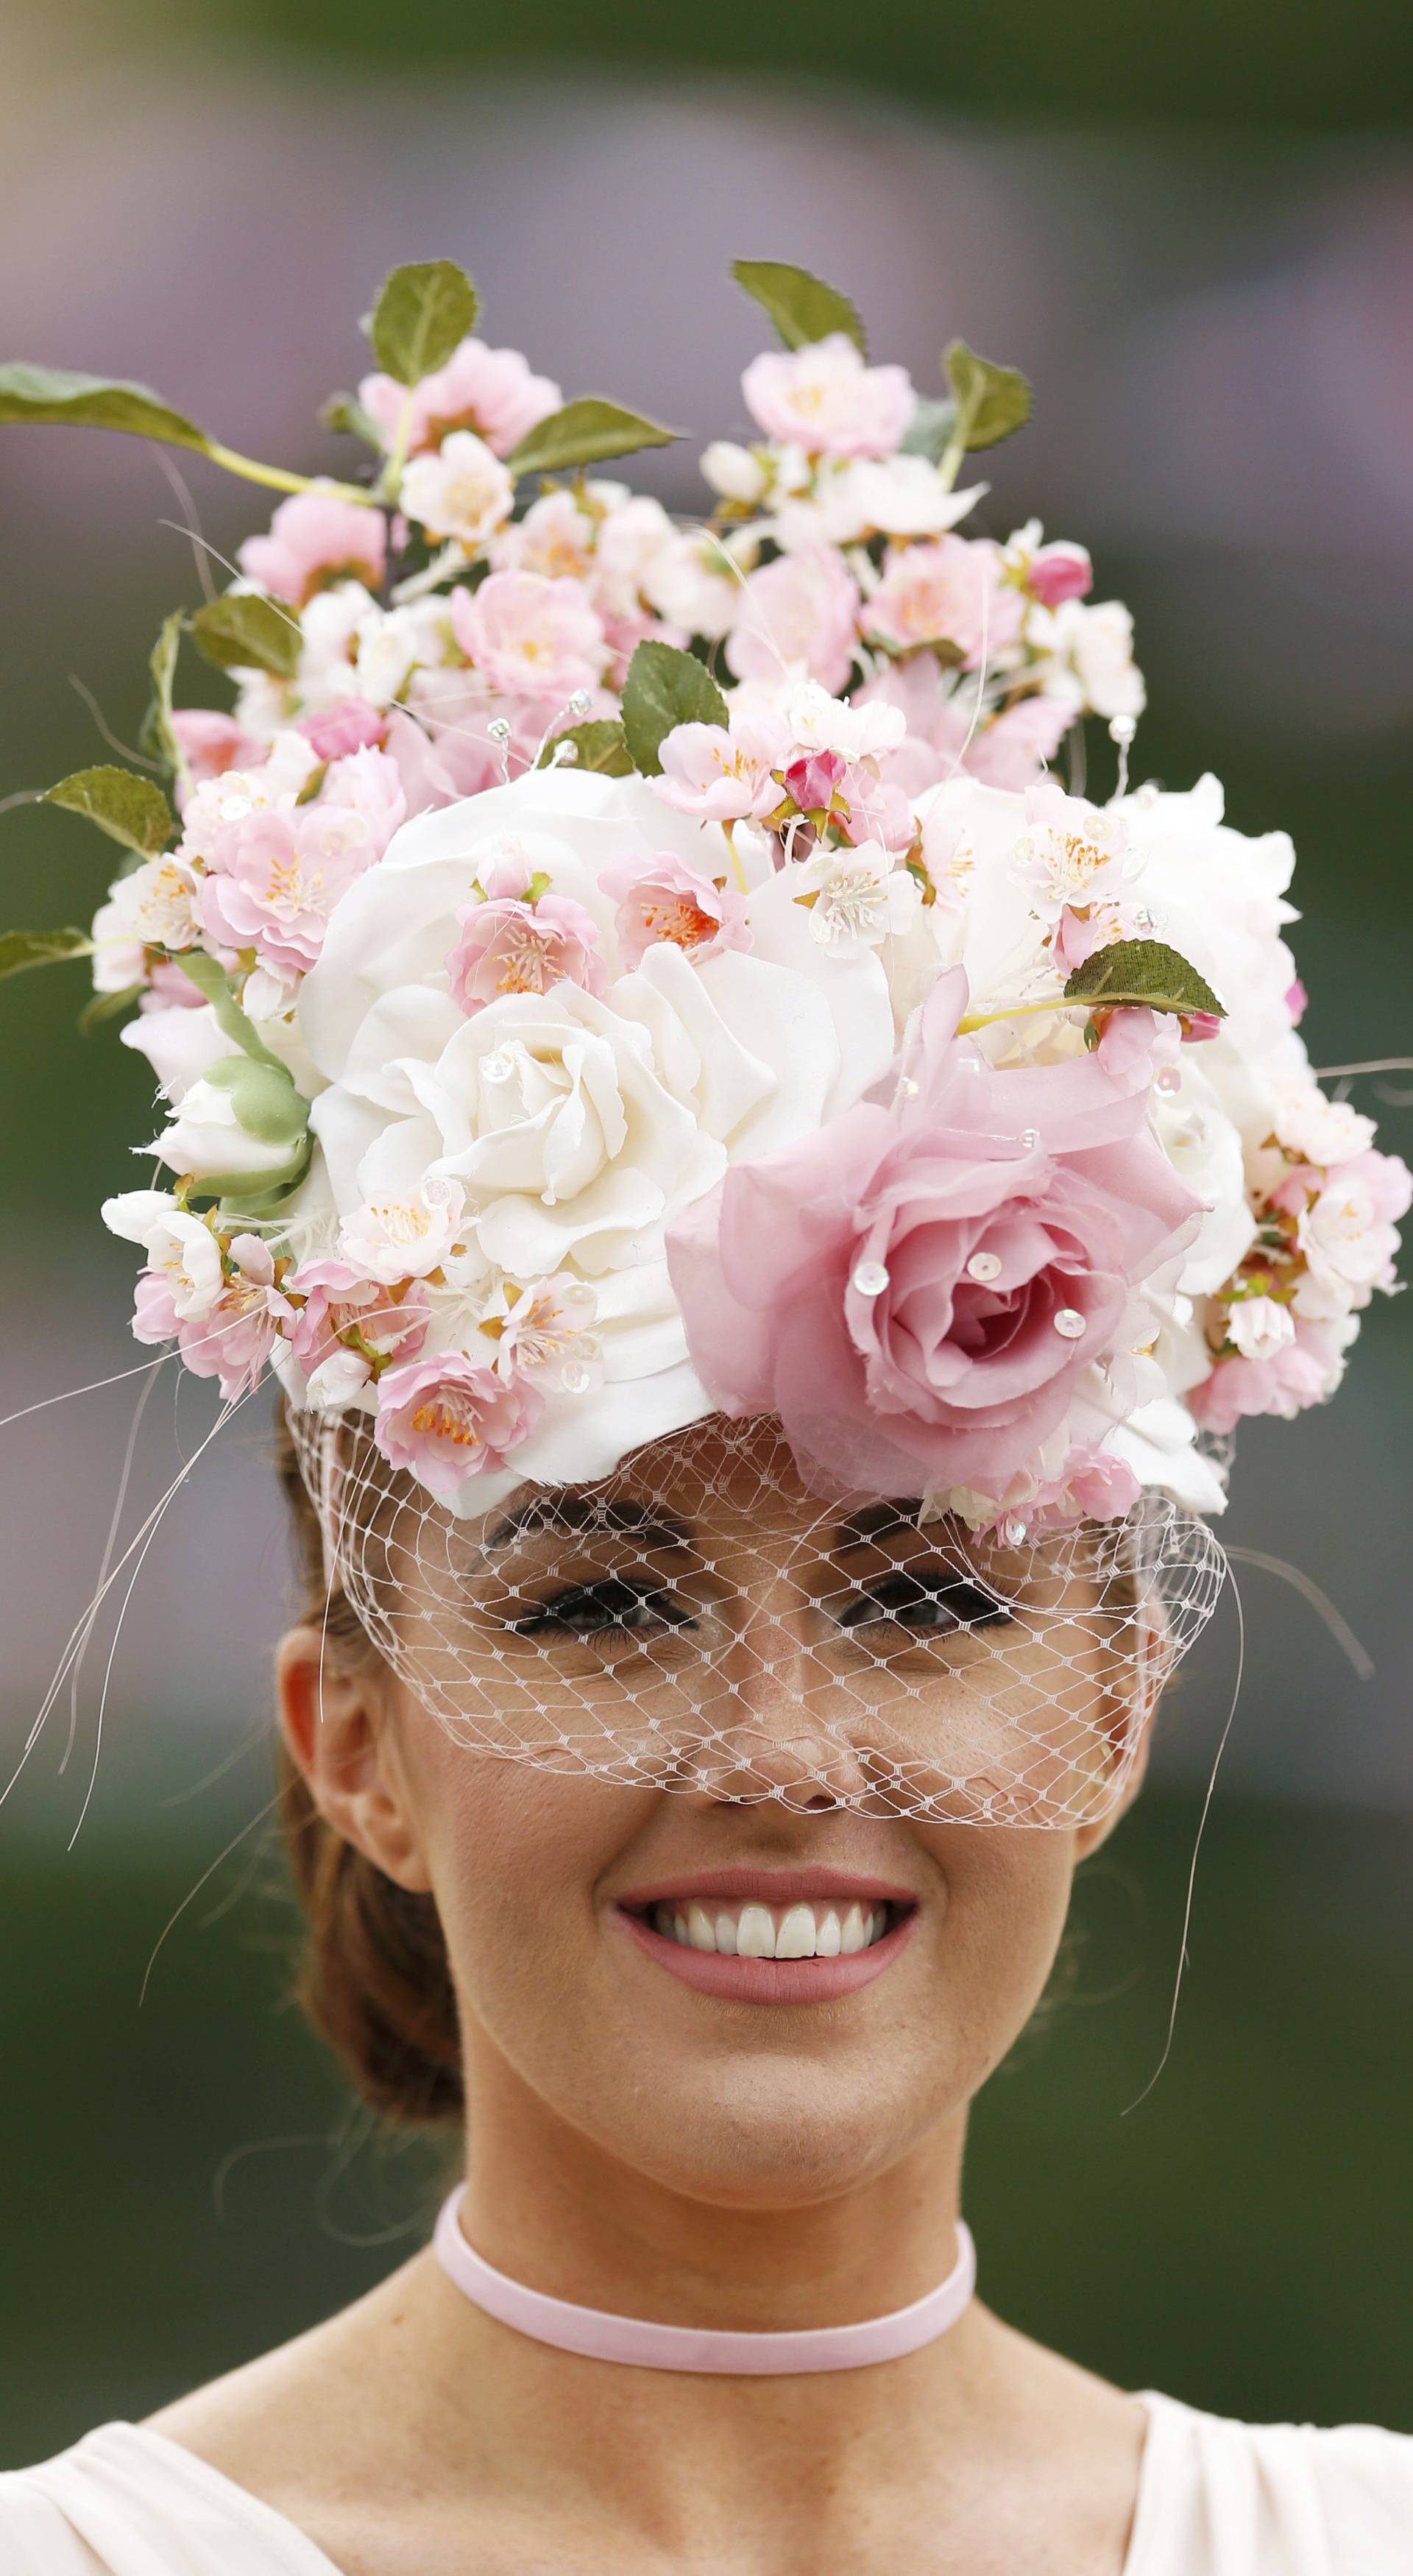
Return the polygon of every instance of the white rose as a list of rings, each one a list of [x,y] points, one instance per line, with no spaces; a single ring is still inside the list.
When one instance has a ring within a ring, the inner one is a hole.
[[[1178,1090],[1154,1089],[1151,1106],[1154,1127],[1171,1163],[1188,1189],[1208,1206],[1199,1230],[1184,1260],[1180,1285],[1191,1296],[1213,1295],[1231,1277],[1255,1240],[1256,1223],[1247,1192],[1241,1136],[1195,1056],[1209,1052],[1205,1048],[1177,1050],[1177,1062],[1164,1069],[1179,1076]]]
[[[292,1083],[280,1098],[277,1132],[258,1133],[239,1116],[236,1090],[204,1074],[183,1093],[176,1119],[148,1146],[136,1150],[157,1155],[176,1173],[189,1175],[204,1188],[239,1191],[261,1183],[277,1184],[290,1179],[301,1157],[298,1145],[302,1132],[299,1097]],[[221,1068],[234,1063],[249,1067],[248,1081],[268,1087],[274,1069],[226,1056],[219,1060]]]
[[[138,1014],[120,1030],[121,1042],[146,1058],[165,1097],[176,1104],[215,1060],[230,1053],[230,1041],[220,1029],[210,1004],[193,1010],[178,1006]]]
[[[1289,1308],[1265,1294],[1234,1299],[1227,1313],[1227,1337],[1244,1358],[1254,1361],[1270,1360],[1295,1339],[1295,1324]]]

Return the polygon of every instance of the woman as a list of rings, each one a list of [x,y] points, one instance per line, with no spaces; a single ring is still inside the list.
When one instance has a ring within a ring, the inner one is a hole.
[[[0,2481],[0,2531],[12,2576],[459,2576],[459,2570],[926,2568],[1171,2576],[1402,2567],[1413,2523],[1413,2441],[1372,2431],[1252,2430],[1116,2389],[1013,2332],[972,2296],[959,2212],[967,2111],[1046,1986],[1078,1862],[1099,1845],[1139,1785],[1142,1749],[1102,1818],[1051,1830],[864,1811],[844,1748],[811,1743],[801,1713],[853,1663],[905,1691],[929,1663],[933,1714],[966,1675],[965,1759],[1015,1796],[1003,1707],[1056,1624],[1031,1604],[1043,1574],[1006,1593],[999,1556],[967,1573],[956,1539],[823,1526],[817,1498],[785,1487],[774,1433],[713,1427],[630,1460],[605,1526],[516,1543],[516,1635],[539,1605],[535,1660],[624,1710],[663,1639],[721,1694],[749,1748],[665,1785],[618,1786],[466,1751],[376,1654],[344,1595],[326,1596],[319,1522],[291,1454],[285,1473],[311,1578],[306,1614],[279,1652],[286,1828],[311,1931],[307,2000],[367,2097],[387,2117],[453,2124],[466,2188],[447,2222],[503,2280],[464,2289],[429,2246],[350,2310],[134,2427],[109,2426],[45,2469]],[[1047,1794],[1080,1808],[1117,1761],[1112,1638]],[[909,2308],[942,2285],[948,2296],[880,2359],[850,2352],[847,2329]],[[641,2367],[620,2320],[693,2329],[696,2350]],[[482,1608],[465,1617],[465,1660],[495,1672],[505,1633]],[[630,1495],[658,1511],[670,1492],[679,1539],[627,1525]],[[737,1669],[688,1637],[708,1595]],[[573,2308],[489,2314],[505,2281]],[[766,2373],[740,2345],[754,2336],[802,2339]],[[1067,1628],[1101,1634],[1090,1586],[1063,1604]]]
[[[1111,2388],[1012,2333],[977,2301],[959,2194],[968,2106],[1034,2011],[1060,1942],[1072,1878],[1137,1791],[1161,1687],[1217,1597],[1228,1434],[1246,1412],[1291,1413],[1334,1392],[1364,1305],[1389,1286],[1409,1178],[1354,1109],[1322,1095],[1296,1030],[1304,997],[1283,939],[1290,845],[1229,830],[1216,783],[1092,804],[1037,772],[1090,703],[1126,749],[1141,700],[1124,611],[1087,608],[1083,549],[955,537],[961,457],[1025,416],[1025,387],[957,345],[940,446],[902,369],[868,367],[852,307],[794,270],[742,267],[793,345],[747,371],[757,446],[715,450],[716,527],[686,535],[612,485],[561,487],[512,520],[516,474],[576,461],[577,405],[497,449],[486,389],[522,375],[470,338],[436,381],[364,386],[390,444],[376,498],[403,577],[388,597],[360,492],[306,497],[246,569],[288,604],[219,602],[245,728],[157,819],[94,928],[99,978],[127,996],[172,1114],[152,1149],[173,1178],[104,1209],[145,1255],[134,1326],[242,1404],[269,1360],[282,1379],[309,1600],[279,1660],[290,1853],[309,1916],[312,2012],[380,2112],[454,2125],[464,2174],[424,2252],[349,2312],[137,2427],[118,2425],[0,2486],[4,2562],[27,2576],[435,2576],[465,2569],[1044,2569],[1048,2576],[1376,2576],[1408,2562],[1413,2444],[1389,2433],[1245,2428]],[[411,753],[425,722],[504,774],[476,790]],[[422,270],[396,273],[373,320],[404,367]]]

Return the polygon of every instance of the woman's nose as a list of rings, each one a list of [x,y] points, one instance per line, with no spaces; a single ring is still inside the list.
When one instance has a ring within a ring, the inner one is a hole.
[[[744,1618],[725,1656],[716,1665],[696,1714],[706,1723],[691,1763],[697,1793],[717,1802],[747,1803],[773,1797],[801,1811],[821,1811],[858,1799],[868,1784],[855,1748],[824,1718],[820,1704],[830,1685],[814,1668],[803,1608],[788,1604]]]

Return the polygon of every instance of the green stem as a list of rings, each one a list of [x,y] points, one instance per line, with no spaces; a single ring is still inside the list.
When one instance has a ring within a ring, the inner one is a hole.
[[[344,498],[367,507],[379,507],[377,495],[368,489],[319,477],[304,476],[253,460],[217,442],[209,442],[203,452],[225,469],[243,478],[284,492],[301,493],[317,488],[331,491]]]
[[[415,406],[415,388],[409,386],[405,396],[392,447],[387,457],[378,487],[379,495],[391,505],[397,501],[406,464]]]
[[[252,1022],[231,994],[227,976],[217,960],[204,951],[194,949],[173,954],[172,960],[189,978],[213,1008],[219,1028],[236,1049],[255,1060],[283,1072],[287,1070],[259,1038]]]
[[[987,1026],[1004,1022],[1019,1016],[1054,1013],[1067,1009],[1090,1010],[1093,1006],[1088,1000],[1080,997],[1068,999],[1062,994],[1047,1000],[1025,1004],[1020,1003],[992,1011],[962,1016],[957,1025],[957,1034],[970,1034]]]

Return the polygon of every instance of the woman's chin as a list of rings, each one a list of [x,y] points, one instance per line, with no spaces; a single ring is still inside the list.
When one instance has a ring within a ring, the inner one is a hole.
[[[727,2099],[728,2079],[719,2066],[676,2088],[669,2082],[655,2086],[651,2123],[639,2136],[614,2140],[618,2155],[659,2186],[709,2206],[743,2211],[804,2208],[850,2194],[903,2160],[924,2134],[935,2127],[940,2105],[920,2106],[915,2092],[902,2087],[896,2104],[880,2098],[878,2087],[775,2080],[754,2070]]]

